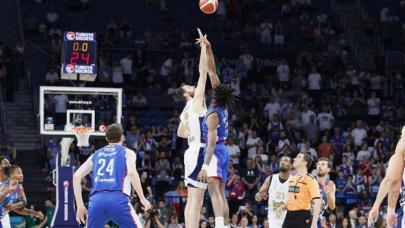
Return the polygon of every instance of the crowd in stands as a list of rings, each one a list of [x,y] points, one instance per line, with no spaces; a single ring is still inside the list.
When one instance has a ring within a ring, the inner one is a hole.
[[[254,202],[254,195],[265,178],[278,171],[279,156],[286,154],[293,158],[299,152],[306,152],[315,160],[324,156],[334,162],[330,178],[337,184],[337,210],[324,215],[322,227],[331,227],[335,224],[340,224],[344,227],[364,227],[367,216],[386,170],[387,162],[393,151],[405,119],[404,96],[405,74],[396,69],[387,68],[380,63],[375,71],[360,71],[351,65],[351,51],[343,37],[344,29],[339,15],[331,15],[320,11],[307,0],[275,2],[274,6],[279,7],[281,16],[280,21],[272,21],[255,13],[266,1],[243,1],[229,0],[220,2],[217,18],[222,32],[220,42],[234,48],[232,58],[220,58],[222,46],[212,44],[216,59],[217,71],[222,83],[228,84],[241,99],[236,109],[230,112],[229,136],[227,146],[231,157],[227,182],[227,195],[230,208],[232,227],[267,227],[267,202]],[[176,137],[176,132],[183,105],[176,92],[182,82],[192,84],[197,81],[198,69],[197,50],[194,45],[196,34],[195,29],[179,29],[169,20],[157,29],[145,29],[142,34],[135,35],[130,21],[126,20],[117,23],[112,20],[99,37],[100,50],[98,57],[98,80],[90,86],[122,87],[124,90],[126,145],[137,153],[137,164],[144,192],[155,205],[156,213],[142,212],[134,194],[134,204],[140,213],[141,220],[150,226],[177,228],[183,227],[183,214],[187,193],[183,180],[184,176],[183,154],[187,146],[186,141]],[[58,13],[50,10],[42,22],[32,14],[25,19],[25,31],[41,36],[41,44],[47,44],[52,56],[46,67],[45,84],[50,85],[63,85],[58,70],[62,39],[62,28]],[[73,145],[71,151],[78,166],[104,143],[94,140],[89,148],[79,148]],[[54,169],[56,155],[60,150],[57,139],[51,139],[46,143],[44,165],[48,169]],[[205,201],[201,216],[200,227],[213,227],[214,219],[209,199]],[[156,63],[147,55],[149,50],[171,50],[173,54]],[[167,1],[145,0],[145,7],[156,7],[163,13],[171,10]],[[115,54],[105,49],[126,46],[128,39],[131,47],[143,47],[120,55]],[[291,43],[296,35],[305,45],[290,56],[287,43]],[[171,114],[159,122],[152,122],[145,118],[152,111]],[[91,189],[91,177],[82,182],[84,192],[88,195]],[[277,57],[271,60],[263,58],[263,53],[277,51]],[[384,218],[386,210],[382,210],[380,218]],[[292,33],[297,26],[298,33]]]

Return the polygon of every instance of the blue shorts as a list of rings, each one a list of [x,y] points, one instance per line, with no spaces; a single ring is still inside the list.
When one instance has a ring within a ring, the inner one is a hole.
[[[189,146],[184,155],[185,175],[185,181],[186,185],[190,187],[194,187],[204,189],[208,188],[207,187],[207,183],[203,183],[198,180],[198,175],[201,170],[202,166],[204,162],[204,148],[206,147],[201,147],[201,145],[199,144],[193,144]]]
[[[124,194],[124,193],[116,191],[117,192],[97,192],[90,197],[89,207],[88,212],[88,216],[87,227],[92,228],[103,228],[106,223],[112,221],[116,224],[121,228],[141,228],[143,227],[138,218],[135,211],[130,203],[129,197]]]
[[[208,172],[207,173],[208,177],[216,177],[220,179],[222,183],[226,183],[227,177],[227,172],[229,157],[228,152],[226,146],[222,143],[220,144],[216,144],[213,157],[212,158],[208,168]]]

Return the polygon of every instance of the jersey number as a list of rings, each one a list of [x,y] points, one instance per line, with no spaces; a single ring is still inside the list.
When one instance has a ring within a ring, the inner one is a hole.
[[[97,173],[98,176],[104,176],[105,172],[108,172],[111,177],[113,175],[114,165],[114,159],[109,160],[109,162],[107,166],[106,165],[106,160],[104,159],[99,159],[98,163],[99,165],[99,167]]]

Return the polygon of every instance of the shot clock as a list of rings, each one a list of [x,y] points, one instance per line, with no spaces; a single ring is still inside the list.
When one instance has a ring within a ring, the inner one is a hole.
[[[78,73],[81,77],[84,75],[89,76],[93,75],[94,79],[95,79],[97,72],[97,67],[96,65],[97,61],[96,48],[97,50],[96,41],[96,33],[72,32],[64,32],[64,39],[62,55],[62,67],[61,71],[62,75],[62,79],[76,79]],[[90,79],[85,81],[95,81]]]

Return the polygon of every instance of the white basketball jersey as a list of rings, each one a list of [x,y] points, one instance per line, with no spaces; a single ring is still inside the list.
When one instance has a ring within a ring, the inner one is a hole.
[[[286,216],[286,211],[285,209],[280,217],[277,213],[277,209],[284,204],[286,204],[288,199],[289,179],[288,179],[283,183],[281,183],[279,178],[279,174],[273,174],[270,186],[268,193],[269,197],[268,206],[268,214],[269,220],[277,221],[277,224],[282,224]]]
[[[203,101],[203,108],[201,113],[199,114],[194,111],[192,107],[193,103],[193,99],[192,99],[187,102],[187,103],[180,117],[180,119],[185,121],[187,129],[189,130],[189,134],[188,141],[189,145],[193,144],[194,143],[201,143],[202,141],[202,126],[205,115],[205,114],[207,110],[205,103],[205,101]]]

